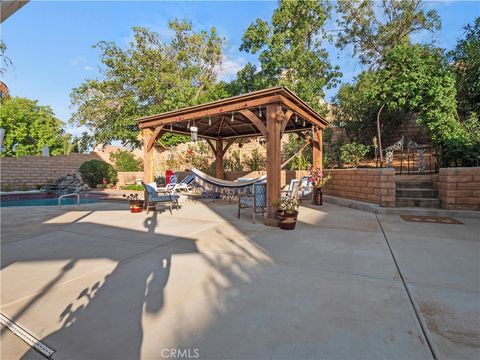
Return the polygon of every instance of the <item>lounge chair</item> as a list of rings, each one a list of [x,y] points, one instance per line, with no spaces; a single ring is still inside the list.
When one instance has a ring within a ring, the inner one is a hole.
[[[266,182],[261,182],[252,184],[248,190],[244,193],[239,194],[238,211],[238,218],[240,218],[240,214],[242,209],[252,208],[253,212],[253,223],[255,223],[256,219],[255,220],[256,214],[260,213],[264,216],[266,209]]]
[[[287,198],[298,198],[298,194],[300,185],[300,180],[294,179],[293,179],[288,186],[288,188],[284,190],[281,191],[281,195],[282,199]]]
[[[179,208],[178,204],[178,200],[179,196],[170,192],[165,191],[157,188],[156,182],[150,183],[145,184],[142,180],[142,184],[144,188],[144,206],[148,213],[151,206],[155,206],[159,203],[165,204],[169,206],[170,213],[172,213],[172,208],[174,204],[177,209]]]
[[[309,199],[312,197],[313,191],[313,187],[311,179],[309,176],[304,176],[300,178],[299,189],[299,200],[301,201],[304,199]]]
[[[194,175],[190,174],[184,178],[180,183],[173,182],[164,187],[159,189],[160,190],[169,192],[174,193],[182,192],[186,192],[190,193],[193,189],[191,185],[195,179]]]

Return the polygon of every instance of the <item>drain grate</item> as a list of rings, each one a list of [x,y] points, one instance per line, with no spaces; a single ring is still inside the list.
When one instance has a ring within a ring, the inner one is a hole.
[[[0,323],[10,330],[14,334],[16,335],[24,341],[30,346],[43,355],[48,358],[52,356],[55,351],[43,343],[31,334],[1,313],[0,314]]]
[[[451,217],[435,216],[428,216],[406,215],[401,215],[400,217],[404,220],[410,222],[422,222],[431,223],[452,224],[463,224],[463,223],[456,219]]]

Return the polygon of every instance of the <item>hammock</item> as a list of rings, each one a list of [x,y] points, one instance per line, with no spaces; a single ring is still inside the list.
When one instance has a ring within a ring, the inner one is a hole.
[[[223,180],[210,176],[195,168],[192,168],[191,171],[195,177],[196,184],[208,191],[213,191],[219,193],[222,197],[227,196],[235,196],[241,193],[245,193],[251,185],[265,180],[267,176],[262,176],[251,180],[245,181],[233,181]]]

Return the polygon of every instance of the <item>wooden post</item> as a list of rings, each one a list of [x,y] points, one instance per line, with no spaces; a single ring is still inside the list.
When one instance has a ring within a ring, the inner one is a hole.
[[[153,152],[154,148],[153,146],[149,147],[150,140],[152,136],[152,130],[148,129],[144,129],[143,132],[144,164],[144,174],[143,179],[145,183],[153,182],[154,178],[153,169]]]
[[[276,225],[276,221],[275,219],[277,208],[274,204],[274,202],[281,197],[281,131],[284,118],[283,112],[280,105],[267,105],[267,131],[268,135],[267,144],[267,219],[265,220],[265,224],[270,225]]]
[[[223,144],[223,140],[221,137],[217,137],[216,140],[215,150],[216,166],[216,178],[220,179],[224,179],[224,174],[223,159],[224,153]]]
[[[322,157],[323,149],[323,130],[319,128],[315,127],[315,129],[313,133],[313,139],[312,143],[313,147],[313,167],[317,167],[321,169],[323,169],[323,161]]]

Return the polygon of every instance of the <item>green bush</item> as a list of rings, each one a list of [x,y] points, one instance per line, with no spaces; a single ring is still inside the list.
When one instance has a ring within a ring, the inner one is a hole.
[[[110,154],[110,159],[114,164],[115,170],[123,172],[128,172],[143,171],[143,160],[138,158],[132,153],[128,151],[122,150],[117,151]]]
[[[254,149],[251,154],[252,155],[245,160],[244,161],[244,165],[249,169],[247,170],[252,171],[265,170],[266,164],[266,157],[259,153],[257,149]]]
[[[102,183],[105,178],[109,184],[116,184],[117,180],[117,172],[112,165],[100,160],[92,160],[85,162],[81,165],[79,170],[81,174],[84,181],[91,187],[95,187],[99,184],[103,184]]]
[[[345,144],[340,147],[340,161],[342,165],[349,164],[357,167],[361,162],[365,160],[365,157],[369,151],[371,147],[353,142]]]
[[[130,184],[132,185],[124,185],[120,187],[123,190],[140,191],[144,190],[144,189],[142,185]]]

